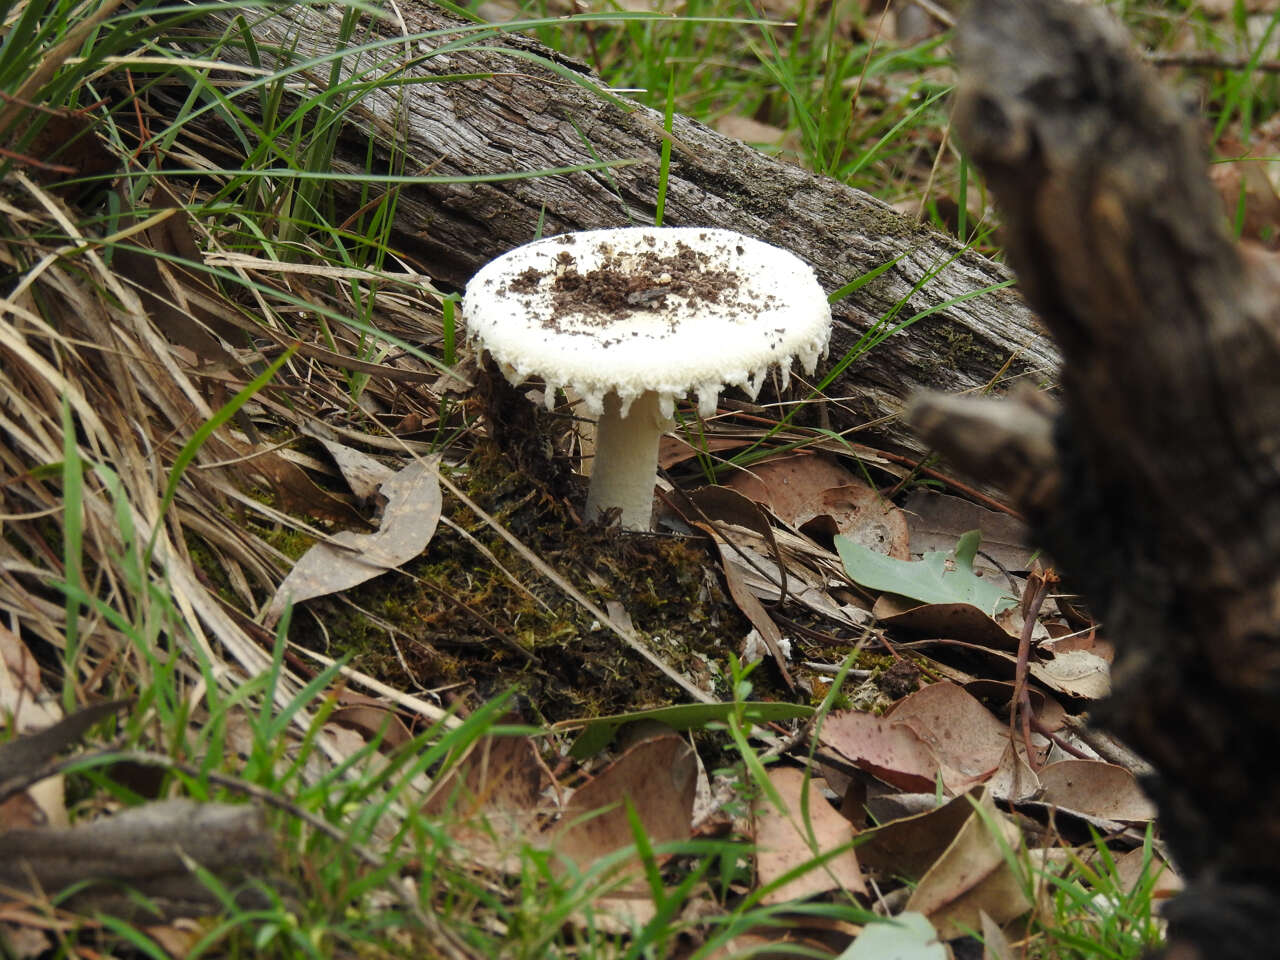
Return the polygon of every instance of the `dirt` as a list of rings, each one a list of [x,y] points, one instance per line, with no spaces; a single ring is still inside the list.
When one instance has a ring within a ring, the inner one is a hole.
[[[661,255],[654,251],[621,253],[611,250],[605,253],[601,265],[585,272],[579,271],[577,258],[565,249],[556,256],[554,266],[543,271],[530,267],[509,282],[508,289],[517,293],[534,293],[546,278],[551,277],[552,315],[545,323],[550,329],[556,326],[556,317],[571,314],[578,320],[594,320],[603,325],[641,310],[650,313],[660,313],[666,308],[668,296],[676,295],[686,302],[718,303],[725,292],[737,289],[743,278],[735,271],[714,268],[712,255],[679,242],[675,254]]]
[[[905,659],[895,660],[884,672],[879,679],[879,686],[889,698],[895,700],[908,695],[919,688],[923,675],[919,666],[912,661]]]

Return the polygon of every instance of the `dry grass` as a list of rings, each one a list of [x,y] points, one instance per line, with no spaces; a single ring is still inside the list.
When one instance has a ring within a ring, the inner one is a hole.
[[[402,683],[343,666],[347,684],[381,699],[426,734],[395,758],[388,776],[376,746],[353,749],[324,724],[336,701],[325,671],[345,649],[292,646],[263,626],[262,613],[302,549],[340,529],[359,529],[373,511],[349,493],[324,449],[325,441],[396,463],[438,452],[462,465],[476,446],[479,407],[464,374],[449,376],[444,365],[452,332],[442,294],[388,248],[377,216],[394,216],[394,189],[378,197],[355,226],[307,219],[325,207],[322,187],[305,178],[208,174],[276,152],[291,157],[319,148],[296,128],[233,127],[233,156],[181,116],[254,74],[218,63],[216,37],[199,56],[162,41],[191,14],[155,12],[109,27],[121,4],[103,4],[92,20],[78,20],[32,2],[5,7],[11,44],[28,14],[51,26],[20,54],[0,54],[0,132],[11,154],[0,175],[0,495],[0,646],[11,676],[24,649],[36,666],[0,713],[37,700],[70,711],[83,704],[130,697],[137,705],[117,730],[119,746],[158,751],[273,791],[371,846],[409,832],[418,845],[382,862],[387,874],[423,868],[422,852],[448,840],[406,814],[429,766],[461,753],[496,716],[448,740],[444,691],[423,689],[406,666]],[[342,927],[350,893],[373,916],[393,898],[344,860],[340,842],[317,853],[303,817],[283,815],[295,875],[316,879],[315,888],[271,917],[302,915],[302,926],[267,943],[282,956],[305,952],[307,940],[376,954],[541,955],[554,944],[596,956],[636,952],[636,945],[567,932],[541,897],[552,886],[543,864],[526,865],[532,880],[514,892],[502,876],[425,870],[423,901],[449,905],[472,926],[465,943],[409,919],[386,932],[375,918],[360,932]],[[937,92],[944,67],[929,41],[860,95],[876,95],[876,110],[853,118],[864,139],[876,139],[909,114],[908,134],[874,155],[850,155],[848,128],[832,127],[838,146],[814,133],[798,153],[860,175],[883,175],[894,198],[933,180],[934,160],[952,148],[933,126],[937,113],[912,106]],[[472,504],[456,490],[450,537],[476,545],[479,562],[544,607],[552,596],[586,620],[599,620],[635,647],[640,639],[582,594],[582,583],[556,570],[505,527],[493,504]],[[795,112],[838,106],[876,50],[863,23],[864,59],[844,64],[841,83],[822,86],[822,49],[808,50],[796,87],[818,85],[818,96]],[[231,952],[257,952],[264,924],[259,917],[212,943]],[[127,801],[84,773],[74,784],[85,811]],[[400,625],[353,610],[404,664]],[[782,125],[788,93],[775,86],[746,104]],[[166,789],[213,795],[229,787],[171,772]],[[944,168],[958,211],[966,208],[964,167],[946,155]],[[284,74],[260,90],[264,102],[295,95],[306,84]],[[55,141],[100,141],[92,149],[56,153],[38,129],[43,122]],[[86,34],[107,22],[101,48],[81,62]],[[180,113],[166,116],[149,109],[148,86]],[[626,62],[619,27],[607,63]],[[64,182],[80,175],[99,177],[87,193]],[[901,72],[919,67],[929,82],[903,82]],[[1218,100],[1245,98],[1226,78]],[[723,115],[742,91],[729,90],[715,108]],[[54,103],[73,103],[85,112],[52,115]],[[738,863],[725,849],[726,890]],[[95,163],[128,173],[113,184]],[[440,602],[458,607],[461,589]]]

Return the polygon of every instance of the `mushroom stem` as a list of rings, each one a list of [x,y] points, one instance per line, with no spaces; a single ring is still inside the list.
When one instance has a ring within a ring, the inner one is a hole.
[[[621,416],[621,401],[614,392],[603,397],[603,411],[597,423],[596,446],[586,510],[588,522],[613,508],[621,508],[621,527],[630,530],[649,530],[651,525],[659,443],[661,436],[671,428],[672,421],[661,414],[658,393],[647,390],[633,402],[625,418]]]

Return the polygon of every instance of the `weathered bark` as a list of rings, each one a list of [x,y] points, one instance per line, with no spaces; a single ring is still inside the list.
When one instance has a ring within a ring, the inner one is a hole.
[[[1025,293],[1063,349],[1063,413],[1056,425],[1057,456],[1044,456],[1044,415],[1025,407],[1002,415],[1019,423],[1008,444],[991,444],[999,470],[1018,462],[1057,478],[1026,499],[1041,527],[1045,546],[1087,593],[1119,649],[1113,694],[1098,718],[1152,761],[1159,775],[1149,786],[1160,806],[1162,830],[1193,885],[1171,908],[1171,957],[1256,957],[1273,955],[1280,940],[1280,769],[1274,761],[1280,718],[1280,336],[1276,283],[1235,248],[1206,175],[1206,161],[1195,123],[1131,54],[1119,29],[1095,9],[1055,0],[973,0],[957,40],[963,75],[956,102],[956,130],[986,174],[1006,217],[1010,256]],[[943,444],[956,409],[926,400],[918,408],[933,440]],[[977,411],[966,405],[959,422],[971,422]]]
[[[398,3],[405,27],[390,20],[367,24],[374,38],[442,31],[427,38],[399,39],[373,54],[345,59],[344,75],[359,67],[375,75],[393,72],[410,83],[366,94],[342,133],[335,168],[352,176],[341,188],[353,209],[368,199],[359,180],[366,170],[377,172],[419,172],[439,176],[489,175],[622,160],[634,163],[611,169],[488,183],[421,183],[399,193],[395,243],[443,282],[460,287],[483,262],[538,235],[654,221],[663,118],[648,108],[598,92],[586,68],[520,35],[458,32],[468,26],[423,0]],[[813,265],[828,291],[899,257],[885,274],[837,306],[833,356],[840,357],[903,299],[890,325],[927,311],[935,311],[852,366],[827,392],[847,402],[831,409],[836,426],[849,427],[897,415],[911,388],[927,385],[958,392],[984,386],[998,376],[1051,379],[1058,355],[1016,293],[1005,289],[941,306],[1010,277],[1005,268],[914,222],[865,194],[756,152],[691,120],[675,117],[665,223],[726,227],[790,248]],[[284,5],[270,18],[229,5],[218,21],[226,25],[241,11],[252,26],[260,57],[291,48],[293,63],[332,50],[340,6]],[[883,431],[907,447],[919,447],[910,433],[888,424]],[[318,87],[328,84],[328,64],[312,69]],[[240,97],[240,108],[253,112],[257,97]],[[234,44],[220,54],[236,60]]]

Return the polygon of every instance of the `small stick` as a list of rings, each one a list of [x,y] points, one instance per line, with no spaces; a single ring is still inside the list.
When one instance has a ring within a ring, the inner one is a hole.
[[[1034,761],[1031,739],[1031,729],[1032,711],[1027,679],[1031,635],[1050,583],[1059,581],[1053,570],[1041,571],[1037,568],[1032,573],[1022,599],[1023,626],[1019,642],[1013,699],[1013,709],[1010,720],[1010,735],[1013,740],[1015,719],[1020,719],[1028,765]]]
[[[1092,756],[1078,748],[1043,725],[1033,714],[1030,718],[1030,723],[1033,730],[1050,740],[1065,752],[1079,759],[1094,760]]]
[[[1247,70],[1262,73],[1280,73],[1280,61],[1259,61],[1255,63],[1246,58],[1225,58],[1212,52],[1194,51],[1171,51],[1161,52],[1153,51],[1145,54],[1145,59],[1155,66],[1161,67],[1172,66],[1188,68],[1243,71]]]

